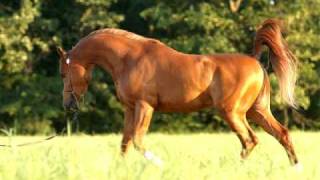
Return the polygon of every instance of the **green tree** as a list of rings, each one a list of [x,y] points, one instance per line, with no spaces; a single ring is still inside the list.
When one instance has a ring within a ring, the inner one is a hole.
[[[299,75],[296,92],[300,107],[299,111],[292,109],[283,104],[280,99],[277,82],[271,69],[270,76],[272,88],[272,109],[278,118],[291,128],[320,129],[320,123],[320,92],[319,81],[320,69],[319,38],[320,26],[319,22],[320,12],[315,10],[320,8],[320,1],[294,0],[287,1],[273,0],[224,0],[220,1],[164,0],[147,1],[143,0],[72,0],[66,1],[24,0],[1,0],[0,5],[0,128],[14,127],[17,133],[50,133],[56,130],[61,130],[65,123],[61,103],[62,82],[59,76],[58,67],[58,56],[55,50],[57,45],[69,50],[83,37],[94,30],[109,27],[118,27],[132,31],[142,35],[159,39],[177,50],[188,53],[206,54],[230,52],[251,53],[256,27],[267,18],[277,17],[283,19],[287,23],[285,35],[290,47],[299,60]],[[117,132],[121,130],[123,118],[122,107],[115,97],[115,90],[111,77],[103,71],[97,68],[85,99],[80,120],[80,131],[93,133],[108,132]],[[183,131],[196,131],[224,129],[226,125],[214,110],[209,109],[184,115],[175,113],[169,114],[156,113],[151,129],[170,132]],[[268,68],[267,51],[261,59],[263,65]]]

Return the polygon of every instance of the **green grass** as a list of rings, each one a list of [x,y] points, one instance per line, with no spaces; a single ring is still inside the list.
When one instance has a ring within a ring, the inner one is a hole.
[[[179,179],[183,180],[192,179],[196,180],[205,179],[242,179],[246,180],[251,179],[320,179],[320,160],[319,156],[320,148],[320,133],[311,133],[295,132],[291,133],[299,160],[304,166],[303,172],[299,173],[294,170],[290,165],[286,154],[280,145],[271,137],[265,133],[260,132],[258,136],[260,140],[259,144],[246,161],[241,161],[239,155],[241,147],[237,137],[230,133],[172,135],[158,134],[150,134],[146,136],[145,142],[149,150],[162,158],[164,162],[164,167],[160,168],[154,165],[137,152],[133,150],[129,151],[128,158],[124,159],[119,155],[121,135],[89,136],[59,137],[54,139],[40,144],[24,147],[0,148],[0,180],[21,179],[25,180],[64,179],[78,180],[105,179],[109,180],[134,179],[150,179],[154,180],[166,179],[170,180]],[[13,144],[37,140],[42,137],[12,137],[11,142]],[[0,144],[6,143],[10,143],[9,137],[0,137]]]

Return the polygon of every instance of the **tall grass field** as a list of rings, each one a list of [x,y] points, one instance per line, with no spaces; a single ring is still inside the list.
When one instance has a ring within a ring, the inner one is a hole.
[[[273,179],[297,179],[301,180],[308,179],[313,180],[320,179],[320,132],[292,132],[291,134],[299,160],[303,165],[303,169],[300,173],[290,166],[286,153],[279,143],[272,137],[261,131],[258,135],[260,142],[246,161],[242,161],[239,154],[241,149],[240,142],[233,133],[193,134],[174,135],[160,134],[148,134],[145,139],[145,143],[150,151],[162,158],[164,165],[160,167],[147,160],[139,153],[132,149],[125,159],[120,154],[120,147],[121,135],[114,135],[88,136],[84,135],[68,137],[60,137],[35,145],[20,147],[15,147],[14,144],[35,141],[44,137],[28,137],[24,136],[12,137],[0,136],[0,144],[12,144],[12,148],[0,147],[0,180],[44,180],[48,179],[53,180],[126,180],[136,179],[157,180],[181,180],[224,179],[228,180]]]

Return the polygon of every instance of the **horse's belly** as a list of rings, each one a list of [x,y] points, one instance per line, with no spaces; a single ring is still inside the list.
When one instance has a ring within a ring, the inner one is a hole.
[[[191,112],[199,110],[205,108],[214,106],[213,105],[212,99],[209,94],[210,93],[205,92],[203,93],[198,95],[197,97],[193,98],[180,98],[164,99],[160,99],[158,100],[158,104],[155,108],[156,111],[167,112]]]

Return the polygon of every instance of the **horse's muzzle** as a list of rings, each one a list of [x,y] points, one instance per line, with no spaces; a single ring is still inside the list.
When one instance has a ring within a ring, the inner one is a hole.
[[[74,96],[71,96],[71,97],[68,101],[63,103],[64,109],[69,112],[75,112],[79,110],[79,107],[77,102]]]

